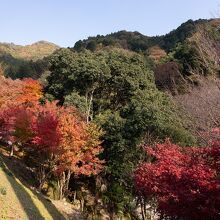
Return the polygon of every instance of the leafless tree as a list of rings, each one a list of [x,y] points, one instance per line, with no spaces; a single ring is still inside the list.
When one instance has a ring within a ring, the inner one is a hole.
[[[220,81],[218,78],[210,80],[200,77],[200,87],[192,87],[188,93],[174,96],[174,99],[181,108],[184,114],[188,117],[189,127],[202,142],[207,141],[207,140],[204,134],[216,127],[220,127]]]

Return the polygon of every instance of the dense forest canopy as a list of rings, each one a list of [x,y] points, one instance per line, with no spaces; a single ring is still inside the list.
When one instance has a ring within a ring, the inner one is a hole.
[[[85,115],[87,121],[93,121],[103,128],[104,133],[102,137],[103,141],[104,150],[101,156],[106,162],[107,170],[108,189],[104,195],[114,209],[120,209],[120,205],[124,206],[128,201],[132,201],[132,195],[131,174],[136,164],[141,158],[143,154],[140,146],[141,142],[148,143],[155,138],[163,141],[166,137],[170,137],[173,141],[182,145],[191,145],[195,141],[193,137],[184,127],[184,123],[178,115],[177,110],[169,97],[164,94],[157,89],[154,82],[153,72],[147,66],[145,59],[140,55],[120,49],[99,51],[94,53],[87,51],[77,53],[67,49],[63,49],[51,57],[51,74],[48,78],[48,84],[45,89],[46,93],[46,97],[52,100],[60,100],[60,104],[68,106],[72,105],[78,107]]]

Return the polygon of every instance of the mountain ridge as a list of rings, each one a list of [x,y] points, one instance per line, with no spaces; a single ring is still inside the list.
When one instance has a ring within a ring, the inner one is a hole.
[[[133,32],[124,30],[105,35],[99,35],[82,40],[77,41],[73,47],[67,47],[74,52],[79,52],[85,50],[89,50],[93,52],[106,49],[105,48],[111,49],[116,48],[123,49],[141,54],[154,65],[170,63],[174,61],[173,65],[168,66],[166,65],[159,68],[160,72],[166,68],[179,69],[183,76],[187,76],[192,75],[196,72],[205,75],[216,72],[220,69],[220,42],[220,19],[201,19],[197,20],[188,20],[175,29],[164,35],[150,37],[136,31]],[[0,65],[5,71],[7,76],[14,78],[32,77],[37,78],[41,76],[43,72],[47,71],[49,57],[62,47],[55,44],[44,40],[41,40],[29,45],[23,46],[12,43],[0,43]],[[172,66],[177,64],[179,67]],[[41,67],[39,71],[39,66]]]
[[[157,44],[163,48],[168,51],[176,44],[178,40],[181,41],[185,40],[195,30],[197,25],[209,22],[213,20],[220,20],[218,19],[202,19],[194,20],[190,19],[179,26],[173,30],[166,34],[161,35],[151,36],[145,35],[137,31],[129,31],[123,30],[115,32],[105,35],[100,35],[89,37],[86,39],[80,40],[76,42],[73,48],[78,51],[82,49],[86,49],[93,50],[98,44],[102,44],[102,46],[119,46],[118,43],[125,49],[132,50],[136,52],[143,51],[147,49],[151,46],[155,46]]]
[[[15,58],[27,60],[36,60],[41,59],[51,54],[61,47],[53,43],[47,41],[41,40],[28,45],[22,46],[24,45],[19,45],[12,43],[5,43],[7,42],[0,43],[0,55],[10,55]]]

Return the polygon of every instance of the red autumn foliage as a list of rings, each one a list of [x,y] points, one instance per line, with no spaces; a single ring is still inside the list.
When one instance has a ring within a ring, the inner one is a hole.
[[[14,142],[14,135],[15,119],[16,109],[11,108],[11,109],[4,110],[0,112],[0,138],[4,140],[5,141],[9,141]]]
[[[99,140],[100,132],[94,125],[85,123],[74,108],[66,108],[57,106],[55,101],[51,103],[47,103],[42,106],[35,106],[36,114],[36,119],[33,125],[34,136],[32,140],[33,147],[38,155],[40,154],[40,161],[41,171],[44,170],[44,175],[50,174],[51,172],[58,177],[59,194],[60,200],[68,190],[68,186],[71,174],[78,175],[84,175],[88,176],[97,174],[103,169],[103,161],[98,158],[98,156],[102,151]],[[43,182],[41,176],[40,182],[42,186]]]
[[[66,108],[58,106],[56,102],[49,103],[49,102],[42,106],[34,106],[36,118],[32,125],[34,136],[32,140],[33,147],[39,152],[44,152],[47,156],[47,158],[52,158],[50,154],[54,155],[53,159],[55,163],[55,171],[58,175],[65,171],[70,171],[76,175],[80,174],[87,175],[96,174],[101,171],[103,161],[99,160],[98,155],[103,150],[100,146],[99,138],[100,134],[98,132],[93,135],[89,133],[88,125],[84,122],[82,120],[74,108]],[[98,130],[94,127],[94,131]]]
[[[86,139],[85,124],[79,120],[73,112],[71,113],[67,111],[72,109],[63,109],[62,117],[60,119],[60,131],[62,135],[62,137],[60,143],[60,151],[59,163],[57,172],[60,173],[66,170],[71,170],[71,172],[78,173],[78,167],[77,165],[79,162],[83,153],[82,149],[86,142]]]
[[[23,106],[11,106],[10,108],[6,108],[1,110],[0,113],[0,138],[7,142],[10,141],[12,144],[16,142],[19,142],[24,144],[31,140],[32,136],[33,136],[32,127],[31,127],[34,116],[32,109],[27,108]]]
[[[60,135],[59,125],[58,108],[55,103],[47,103],[43,106],[38,105],[34,106],[35,115],[35,119],[31,125],[33,130],[34,136],[32,139],[32,143],[35,148],[39,151],[42,151],[48,153],[57,153],[60,140],[61,133]]]
[[[42,88],[39,82],[31,79],[17,80],[14,81],[0,76],[0,139],[6,142],[10,145],[11,151],[10,155],[12,156],[14,151],[14,145],[19,143],[29,156],[34,163],[36,167],[39,184],[39,188],[42,188],[47,179],[56,174],[60,191],[60,197],[61,199],[67,190],[71,174],[78,175],[84,175],[88,176],[97,174],[103,169],[103,161],[97,157],[102,151],[99,139],[101,132],[93,123],[86,124],[83,119],[74,108],[65,108],[57,105],[57,102],[48,102],[43,105],[39,104],[39,100],[42,96]]]
[[[3,77],[0,77],[0,107],[6,107],[4,106],[10,105],[15,102],[18,96],[20,96],[21,92],[22,85],[22,81],[21,80],[17,80],[13,81],[12,79],[7,79]]]
[[[63,195],[68,188],[68,184],[71,174],[78,175],[84,175],[88,176],[97,174],[103,169],[103,161],[98,158],[98,156],[102,151],[99,139],[101,133],[97,127],[91,123],[87,125],[74,108],[66,108],[58,106],[56,102],[47,102],[44,106],[36,103],[31,105],[23,105],[6,107],[0,111],[0,136],[5,141],[11,141],[13,146],[15,143],[21,143],[34,162],[37,168],[37,174],[39,182],[39,187],[42,188],[46,180],[53,174],[58,177],[60,188],[60,199]],[[12,147],[10,152],[14,152]]]
[[[153,158],[152,162],[145,162],[140,165],[135,172],[134,179],[136,188],[140,196],[150,199],[151,198],[156,198],[157,204],[157,210],[161,218],[176,219],[198,220],[201,219],[219,219],[220,215],[220,185],[219,172],[220,150],[220,142],[218,141],[214,142],[211,146],[204,148],[197,147],[189,148],[182,148],[167,141],[163,144],[158,144],[154,147],[150,147],[146,148],[148,154]]]

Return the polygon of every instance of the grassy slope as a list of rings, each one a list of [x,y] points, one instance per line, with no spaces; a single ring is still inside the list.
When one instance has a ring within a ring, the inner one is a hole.
[[[41,195],[31,190],[22,184],[13,174],[3,162],[2,158],[0,156],[0,219],[32,220],[44,220],[42,219],[50,220],[54,219],[58,220],[61,219],[65,219],[63,215],[61,215],[52,203],[47,200]]]

